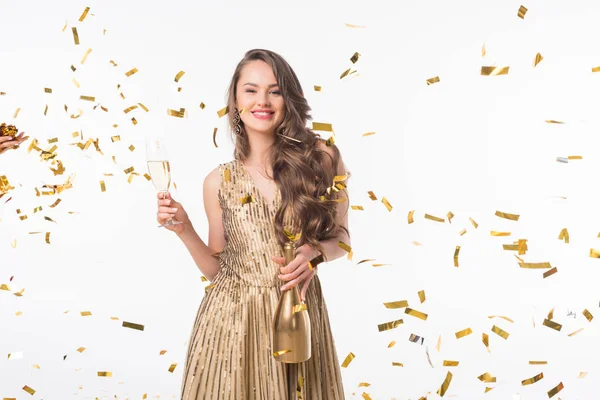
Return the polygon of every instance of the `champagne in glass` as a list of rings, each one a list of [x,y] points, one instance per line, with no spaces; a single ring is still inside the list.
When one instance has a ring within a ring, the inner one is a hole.
[[[163,138],[152,138],[147,141],[146,146],[146,156],[149,174],[156,189],[159,193],[162,193],[162,197],[164,199],[169,191],[171,180],[170,167]],[[158,227],[162,227],[180,224],[181,222],[171,218]]]

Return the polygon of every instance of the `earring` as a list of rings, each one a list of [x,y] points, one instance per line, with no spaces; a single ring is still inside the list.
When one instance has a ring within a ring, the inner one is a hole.
[[[242,135],[241,131],[241,127],[240,123],[241,119],[240,115],[237,109],[238,108],[235,108],[234,113],[233,121],[235,134],[240,136]]]

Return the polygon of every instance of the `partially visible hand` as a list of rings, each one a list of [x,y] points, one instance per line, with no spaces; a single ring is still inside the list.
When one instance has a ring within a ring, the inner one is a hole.
[[[287,265],[280,268],[281,273],[278,277],[282,280],[288,282],[281,287],[282,291],[291,289],[301,283],[302,283],[301,294],[301,300],[305,301],[305,294],[308,288],[310,282],[317,272],[317,267],[310,269],[308,264],[308,262],[320,254],[313,247],[308,244],[305,244],[297,249],[295,259]],[[278,256],[271,257],[274,262],[284,265],[285,263],[285,258]]]
[[[10,149],[14,149],[18,148],[18,146],[29,138],[28,136],[24,137],[24,132],[20,132],[16,137],[8,136],[0,136],[0,155]]]
[[[181,204],[172,199],[170,193],[166,193],[166,198],[163,198],[164,194],[159,192],[157,195],[158,199],[158,205],[157,220],[161,225],[171,218],[183,223],[179,224],[166,226],[165,228],[178,234],[182,234],[190,222],[186,212]]]

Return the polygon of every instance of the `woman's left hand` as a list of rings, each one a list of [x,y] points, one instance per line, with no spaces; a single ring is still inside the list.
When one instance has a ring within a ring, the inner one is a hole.
[[[306,291],[310,282],[317,272],[317,266],[311,270],[308,265],[309,261],[321,254],[308,244],[306,244],[297,248],[295,259],[287,265],[280,268],[280,273],[279,278],[287,283],[282,286],[281,289],[283,291],[291,289],[302,282],[301,295],[301,300],[304,301]],[[285,257],[271,256],[272,260],[283,265],[285,264]]]

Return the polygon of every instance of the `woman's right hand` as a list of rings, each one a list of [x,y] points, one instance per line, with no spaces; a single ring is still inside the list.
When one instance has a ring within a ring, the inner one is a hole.
[[[22,143],[30,137],[24,137],[24,132],[22,132],[15,137],[9,136],[0,136],[0,155],[10,149],[16,148]]]
[[[158,223],[162,225],[168,220],[172,218],[183,223],[179,224],[166,226],[165,228],[178,234],[178,235],[184,232],[186,228],[190,225],[190,221],[186,212],[181,204],[172,199],[170,193],[167,193],[165,198],[164,193],[159,192],[157,195],[158,199],[158,206],[157,219]]]

